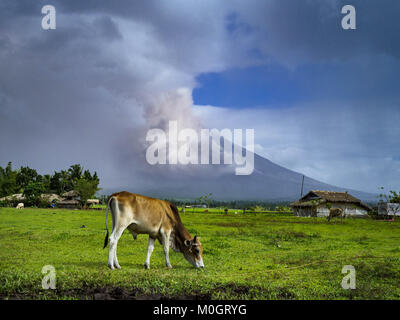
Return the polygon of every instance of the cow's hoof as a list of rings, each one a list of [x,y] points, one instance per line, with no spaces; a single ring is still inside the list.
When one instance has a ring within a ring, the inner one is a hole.
[[[109,264],[108,263],[108,267],[112,270],[114,270],[115,269],[113,265]]]
[[[146,264],[144,264],[145,269],[150,269],[150,265]]]
[[[167,265],[165,266],[169,269],[172,269],[172,265]]]
[[[115,265],[115,268],[120,269],[121,269],[121,266],[119,265]]]

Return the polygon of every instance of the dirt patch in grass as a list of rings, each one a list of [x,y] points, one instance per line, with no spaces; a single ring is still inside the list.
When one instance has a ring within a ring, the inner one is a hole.
[[[232,284],[227,284],[229,285],[224,285],[218,286],[213,289],[213,292],[217,292],[220,291],[224,292],[229,291],[236,294],[248,294],[250,289],[253,287],[248,286]]]
[[[18,300],[55,299],[67,299],[90,300],[211,300],[215,295],[217,296],[223,293],[229,293],[229,295],[240,298],[241,297],[251,298],[251,297],[256,295],[256,292],[265,291],[265,289],[253,286],[239,285],[232,283],[230,284],[218,285],[211,289],[205,293],[195,292],[188,294],[167,295],[146,293],[139,289],[116,287],[103,287],[95,288],[85,287],[77,289],[65,290],[50,290],[43,292],[19,293],[15,293],[8,295],[0,294],[0,299]],[[288,298],[288,296],[284,294],[283,298]]]
[[[117,287],[102,287],[98,288],[84,288],[68,290],[48,290],[45,294],[32,292],[33,293],[17,293],[8,295],[0,295],[1,300],[7,299],[11,300],[50,299],[64,299],[66,298],[82,300],[209,300],[212,296],[208,294],[202,294],[192,293],[194,294],[171,295],[149,294],[137,289],[132,289]]]

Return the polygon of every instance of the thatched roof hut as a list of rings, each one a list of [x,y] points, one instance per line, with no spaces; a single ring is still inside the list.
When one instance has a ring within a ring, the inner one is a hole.
[[[64,198],[68,198],[70,199],[79,197],[79,195],[77,191],[73,190],[66,192],[62,194],[63,199]]]
[[[62,200],[62,197],[56,194],[41,194],[40,198],[42,199],[40,200],[47,200],[49,202],[57,201],[58,202]]]
[[[80,207],[80,202],[77,200],[73,200],[74,199],[70,200],[63,200],[58,202],[57,205],[58,208],[75,209]]]
[[[89,205],[98,204],[101,202],[97,199],[88,199],[86,203]]]
[[[79,197],[78,191],[72,190],[62,194],[63,199],[57,203],[57,206],[60,208],[66,208],[71,209],[80,208],[81,204],[78,199]]]
[[[25,195],[24,197],[22,193],[17,193],[19,194],[15,194],[0,198],[0,201],[20,201],[22,202],[26,200]]]
[[[367,205],[361,202],[361,200],[346,192],[312,190],[296,202],[290,203],[294,210],[294,214],[298,216],[325,216],[329,214],[329,207],[336,208],[340,208],[344,209],[345,213],[349,215],[365,215],[372,209]]]

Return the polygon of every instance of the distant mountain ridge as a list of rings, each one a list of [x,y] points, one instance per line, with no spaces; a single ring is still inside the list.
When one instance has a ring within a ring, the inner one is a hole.
[[[153,166],[143,174],[146,182],[124,186],[119,189],[103,190],[110,193],[123,190],[155,197],[181,199],[195,199],[205,194],[212,193],[212,198],[216,200],[228,201],[233,200],[289,201],[294,201],[300,198],[302,179],[303,175],[274,163],[254,153],[254,170],[252,174],[240,176],[234,174],[234,166],[214,165],[203,166],[199,165],[190,165],[177,168],[173,166],[159,165]],[[346,191],[363,201],[372,202],[377,201],[377,195],[341,187],[333,186],[305,176],[303,195],[312,190]]]

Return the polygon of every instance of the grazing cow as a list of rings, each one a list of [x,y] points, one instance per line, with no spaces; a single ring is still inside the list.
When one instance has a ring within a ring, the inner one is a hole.
[[[16,209],[23,209],[24,207],[24,203],[18,203],[16,207]]]
[[[120,268],[117,257],[117,244],[119,239],[126,228],[130,231],[135,240],[138,234],[149,234],[147,254],[146,260],[144,265],[147,270],[150,266],[150,258],[154,248],[155,238],[159,241],[163,247],[165,256],[165,263],[168,268],[172,268],[169,259],[169,246],[176,252],[181,252],[190,263],[197,268],[203,268],[202,249],[200,238],[196,236],[192,237],[182,223],[176,206],[169,202],[123,191],[121,192],[112,194],[107,201],[106,217],[105,219],[107,232],[104,244],[104,248],[106,247],[109,239],[109,252],[108,265],[111,269]],[[112,231],[109,238],[107,222],[107,216],[110,207],[112,218]]]
[[[327,218],[329,222],[331,218],[337,217],[341,217],[342,221],[345,216],[344,211],[343,213],[343,209],[339,208],[330,208],[329,216]]]

